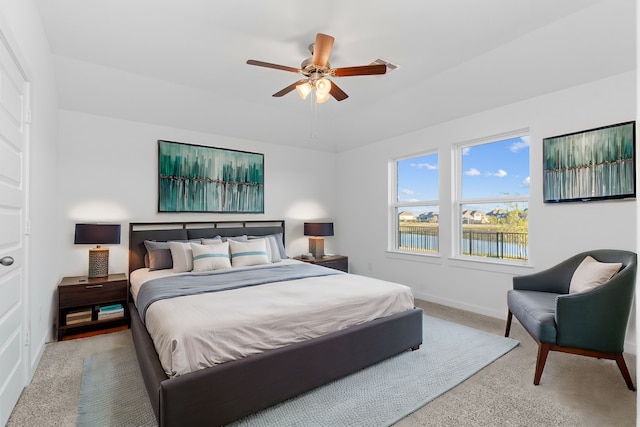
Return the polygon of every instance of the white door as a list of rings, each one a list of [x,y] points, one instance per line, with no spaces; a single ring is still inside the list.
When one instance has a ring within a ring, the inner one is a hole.
[[[28,83],[3,34],[0,31],[0,427],[5,425],[27,381],[28,357],[25,339],[27,332],[26,322],[25,261],[25,246],[24,241],[26,198],[26,163],[28,132],[25,118],[28,111]]]

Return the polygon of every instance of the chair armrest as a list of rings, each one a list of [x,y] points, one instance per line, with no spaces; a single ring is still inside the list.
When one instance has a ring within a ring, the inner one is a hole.
[[[557,265],[545,270],[535,273],[527,275],[513,277],[513,289],[522,290],[528,290],[553,293],[564,294],[568,293],[571,280],[573,274],[582,260],[582,258],[578,259],[575,256]]]
[[[581,348],[610,353],[619,353],[623,351],[627,325],[632,303],[635,284],[635,266],[625,268],[607,283],[589,291],[558,296],[556,303],[556,311],[555,316],[557,332],[556,344],[563,346]]]

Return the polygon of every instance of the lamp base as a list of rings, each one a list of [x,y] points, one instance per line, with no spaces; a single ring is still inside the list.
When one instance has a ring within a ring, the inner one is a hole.
[[[320,237],[309,237],[309,252],[313,254],[316,259],[321,259],[324,254],[324,238]]]
[[[88,278],[96,278],[109,276],[108,275],[109,248],[93,248],[89,250],[89,267]]]

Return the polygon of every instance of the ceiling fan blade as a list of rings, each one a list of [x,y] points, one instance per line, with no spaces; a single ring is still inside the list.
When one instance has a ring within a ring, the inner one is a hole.
[[[341,101],[347,98],[349,96],[332,81],[331,84],[330,95],[334,97],[337,101]]]
[[[350,67],[338,68],[332,70],[332,75],[339,77],[351,76],[372,75],[378,75],[386,73],[386,65],[382,64],[377,64],[375,65],[371,65]]]
[[[281,97],[296,89],[296,85],[297,86],[307,81],[307,79],[303,79],[296,82],[288,86],[272,95],[274,97]]]
[[[251,60],[247,60],[247,64],[252,65],[264,67],[281,70],[288,71],[296,73],[300,72],[300,70],[296,68],[270,63],[249,59]]]
[[[312,63],[317,66],[323,67],[326,66],[334,41],[334,37],[324,34],[318,32],[314,45]]]

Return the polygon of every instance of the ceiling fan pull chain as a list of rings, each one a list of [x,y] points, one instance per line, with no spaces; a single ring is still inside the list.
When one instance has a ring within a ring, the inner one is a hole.
[[[317,137],[316,124],[317,126],[317,111],[316,92],[314,89],[312,92],[311,100],[310,104],[311,112],[312,113],[310,117],[311,123],[311,139],[316,139]]]

